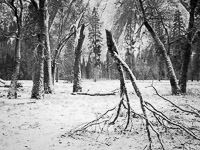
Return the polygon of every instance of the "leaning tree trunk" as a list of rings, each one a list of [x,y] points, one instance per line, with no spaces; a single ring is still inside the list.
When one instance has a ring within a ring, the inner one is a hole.
[[[55,50],[54,59],[53,57],[52,66],[52,81],[54,85],[55,75],[56,77],[56,72],[58,65],[57,61],[61,52],[61,51],[70,38],[75,34],[75,32],[71,32],[73,33],[70,33],[61,39],[61,42],[60,40]]]
[[[164,45],[156,34],[152,27],[149,24],[146,17],[145,10],[143,5],[143,1],[141,0],[139,0],[140,5],[142,14],[143,14],[144,21],[143,23],[151,35],[159,52],[160,52],[161,56],[164,60],[166,64],[168,72],[168,74],[170,81],[172,94],[179,94],[180,92],[180,88],[179,88],[177,79],[171,62],[169,55],[168,55]]]
[[[155,32],[146,20],[145,19],[144,24],[145,26],[151,35],[159,52],[161,53],[161,56],[160,57],[164,59],[166,66],[167,66],[168,74],[170,81],[172,94],[179,94],[180,92],[180,88],[179,88],[177,79],[171,62],[169,55],[168,55],[164,45],[156,34]]]
[[[83,24],[81,27],[78,41],[77,45],[75,49],[75,55],[74,70],[74,77],[73,92],[82,92],[81,79],[81,60],[82,46],[85,36],[83,32],[84,32],[85,25]]]
[[[113,58],[115,60],[117,64],[123,67],[123,68],[128,74],[131,81],[131,82],[136,94],[140,100],[140,103],[141,107],[144,117],[146,125],[146,129],[149,142],[149,149],[151,149],[151,144],[152,142],[150,130],[150,122],[149,122],[145,107],[145,101],[143,100],[142,93],[140,91],[136,82],[136,79],[128,65],[119,57],[117,48],[111,33],[110,31],[106,30],[106,34],[108,50]],[[127,103],[129,104],[128,100]],[[129,111],[128,113],[130,113]]]
[[[182,93],[186,93],[187,79],[188,70],[191,57],[192,49],[191,45],[192,41],[192,37],[194,33],[194,25],[195,17],[194,19],[195,9],[197,5],[197,1],[199,0],[190,0],[190,10],[189,14],[190,14],[188,30],[187,37],[187,41],[186,45],[184,49],[182,65],[181,66],[181,70],[179,84],[180,88]]]
[[[17,98],[17,82],[19,74],[20,67],[21,53],[20,55],[21,47],[21,40],[20,38],[16,38],[15,53],[15,61],[13,73],[11,78],[11,82],[7,97],[10,98]]]

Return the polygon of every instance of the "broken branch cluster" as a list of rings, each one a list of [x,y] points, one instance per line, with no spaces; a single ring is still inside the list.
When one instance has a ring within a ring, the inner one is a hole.
[[[96,119],[90,122],[83,125],[71,133],[71,135],[75,133],[86,131],[90,127],[98,125],[98,126],[102,125],[99,130],[104,131],[106,124],[108,129],[108,127],[116,124],[121,118],[125,118],[125,124],[123,130],[131,129],[133,127],[132,123],[135,117],[144,120],[145,128],[149,143],[147,146],[149,149],[153,149],[152,146],[153,142],[152,138],[155,134],[162,150],[166,149],[163,141],[162,134],[173,130],[176,134],[181,133],[185,137],[190,137],[189,140],[200,141],[200,130],[196,127],[185,126],[176,120],[169,117],[164,113],[153,106],[151,103],[144,100],[142,94],[139,89],[137,85],[136,79],[132,72],[128,66],[120,57],[118,53],[116,45],[114,41],[110,32],[106,31],[107,38],[107,42],[108,50],[115,61],[117,65],[118,70],[120,77],[120,101],[118,105],[114,108],[109,110]],[[138,114],[131,108],[130,101],[125,82],[124,71],[128,74],[129,78],[130,79],[134,90],[136,94],[139,99],[140,105],[143,114]],[[155,90],[156,94],[161,98],[183,113],[186,113],[192,115],[198,119],[200,118],[199,110],[192,107],[189,108],[192,110],[185,109],[172,102],[159,94],[155,87],[152,85],[151,87]],[[114,113],[109,117],[104,115],[108,115],[108,112],[113,112],[111,111],[115,111],[115,116]]]

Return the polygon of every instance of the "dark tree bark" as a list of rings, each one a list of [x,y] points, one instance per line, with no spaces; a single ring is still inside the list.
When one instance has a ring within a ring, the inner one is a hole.
[[[59,68],[57,66],[56,71],[56,79],[55,77],[57,83],[59,80]]]
[[[83,24],[81,27],[79,36],[77,46],[75,48],[75,55],[74,70],[74,79],[73,88],[73,92],[82,92],[81,79],[81,60],[82,46],[85,36],[83,32],[84,32],[85,25]]]
[[[21,33],[23,17],[23,4],[22,0],[20,0],[20,6],[19,13],[17,8],[14,4],[14,1],[13,3],[9,2],[6,2],[7,5],[12,9],[13,13],[16,18],[17,26],[16,38],[15,45],[15,54],[14,69],[11,77],[11,81],[10,88],[9,88],[7,97],[10,98],[17,98],[17,82],[19,74],[20,67],[21,55]]]
[[[37,55],[36,53],[38,59],[35,64],[34,69],[34,74],[33,83],[32,94],[31,98],[41,99],[44,95],[44,61],[46,58],[46,62],[48,66],[49,64],[50,56],[48,56],[44,57],[44,53],[45,54],[49,55],[50,51],[49,47],[48,46],[49,42],[48,32],[48,9],[47,5],[48,1],[46,0],[41,0],[39,1],[39,5],[33,0],[31,0],[31,1],[35,7],[36,10],[38,15],[38,21],[39,27],[38,40]],[[51,76],[48,74],[51,74],[51,72],[49,72],[49,67],[51,67],[51,65],[46,68],[45,74],[49,80]],[[50,81],[47,86],[48,88],[52,88],[50,86]]]
[[[144,20],[143,25],[144,23],[144,25],[147,29],[151,35],[154,41],[157,48],[161,55],[161,58],[163,58],[167,67],[168,72],[168,76],[170,80],[172,94],[178,94],[180,93],[180,89],[178,83],[173,67],[169,56],[167,53],[167,51],[164,45],[156,34],[155,32],[148,22],[145,15],[145,9],[144,11],[142,0],[139,0],[143,16]]]
[[[183,61],[181,66],[181,70],[179,84],[180,88],[182,93],[186,93],[187,79],[188,69],[191,57],[192,49],[191,45],[192,41],[192,38],[194,34],[194,22],[195,18],[194,17],[195,13],[195,9],[197,5],[198,0],[190,0],[190,8],[189,15],[190,13],[189,21],[189,25],[187,31],[187,39],[188,39],[184,49],[183,56]]]

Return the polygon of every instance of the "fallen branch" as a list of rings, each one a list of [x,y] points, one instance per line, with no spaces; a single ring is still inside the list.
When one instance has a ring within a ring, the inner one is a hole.
[[[151,104],[147,102],[145,102],[145,107],[151,112],[155,113],[156,114],[160,117],[165,120],[170,124],[175,126],[181,129],[194,138],[194,139],[199,140],[200,140],[200,137],[196,137],[198,136],[196,135],[190,130],[188,130],[190,129],[186,127],[182,125],[181,125],[178,123],[176,123],[171,120],[165,115],[160,111],[159,111]],[[148,105],[151,107],[150,109],[148,106]]]
[[[88,123],[84,124],[82,124],[82,125],[77,127],[69,132],[68,135],[68,136],[72,136],[74,134],[78,132],[82,132],[92,126],[95,125],[106,122],[107,122],[112,118],[108,119],[104,120],[105,121],[98,122],[99,120],[104,118],[104,116],[115,109],[117,107],[115,107],[113,108],[109,110],[108,110],[104,113],[94,120]]]
[[[192,111],[184,109],[180,107],[166,98],[160,95],[157,90],[153,85],[149,86],[152,87],[155,91],[157,96],[158,96],[164,100],[168,102],[172,105],[177,108],[183,112],[193,114],[199,117],[200,117],[200,113],[199,115],[200,110],[196,109],[194,110],[198,111],[196,113],[193,109]],[[192,106],[188,105],[190,107],[194,109]]]
[[[20,103],[15,104],[17,105],[21,105],[28,104],[33,104],[37,102],[33,101],[32,102]]]
[[[82,95],[95,96],[103,96],[116,95],[116,93],[115,92],[109,93],[89,93],[79,92],[70,93],[73,95]]]
[[[144,102],[142,95],[136,83],[136,79],[129,67],[120,57],[118,54],[117,48],[114,40],[110,31],[106,30],[106,34],[108,50],[111,54],[111,55],[116,62],[116,63],[121,65],[123,68],[128,74],[131,81],[131,82],[136,94],[140,100],[140,104],[143,114],[145,118],[146,125],[146,129],[149,142],[149,149],[151,149],[152,140],[151,137],[149,126],[149,122],[144,105],[145,105]]]

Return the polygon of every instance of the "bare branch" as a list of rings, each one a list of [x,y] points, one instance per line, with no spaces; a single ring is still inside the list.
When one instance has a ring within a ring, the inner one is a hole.
[[[146,104],[145,107],[151,112],[152,112],[156,114],[168,122],[168,123],[181,129],[194,138],[194,139],[199,140],[200,140],[200,138],[196,135],[190,130],[186,127],[178,123],[176,123],[171,120],[165,115],[160,111],[159,111],[151,104],[147,102],[144,103]],[[148,107],[149,106],[153,109],[151,109]]]
[[[180,110],[184,112],[196,115],[199,117],[200,117],[200,114],[195,112],[196,111],[192,111],[186,110],[180,107],[169,100],[159,94],[155,87],[152,85],[150,86],[155,90],[156,94],[157,95],[164,100],[168,102],[172,105],[179,109]]]
[[[84,130],[88,128],[89,127],[91,127],[95,122],[96,124],[98,120],[99,121],[101,119],[107,114],[115,109],[116,107],[113,108],[108,110],[104,113],[99,116],[99,117],[92,121],[88,123],[81,125],[82,127],[79,126],[75,128],[75,129],[70,131],[68,135],[69,136],[73,135],[73,134]]]
[[[148,117],[146,113],[146,109],[144,107],[144,101],[141,93],[137,85],[135,76],[133,74],[128,65],[122,60],[118,54],[117,48],[114,40],[110,31],[106,30],[106,34],[107,42],[108,51],[110,52],[112,57],[113,57],[115,61],[121,65],[128,74],[130,78],[131,82],[136,94],[138,97],[140,101],[140,106],[142,110],[143,114],[145,118],[146,125],[146,129],[149,142],[149,148],[151,149],[152,140],[151,137],[149,126],[149,122]]]

